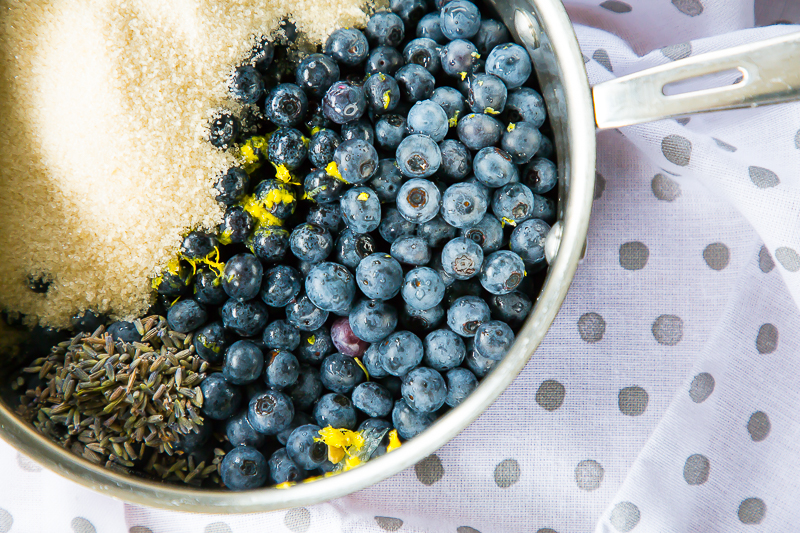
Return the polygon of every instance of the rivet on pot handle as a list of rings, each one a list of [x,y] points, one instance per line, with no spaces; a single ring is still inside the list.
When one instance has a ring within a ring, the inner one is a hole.
[[[593,95],[596,124],[601,129],[614,128],[696,113],[777,103],[800,99],[800,33],[793,33],[779,37],[687,58],[599,84],[593,87]],[[743,77],[741,82],[732,85],[667,96],[662,91],[667,84],[738,68]]]

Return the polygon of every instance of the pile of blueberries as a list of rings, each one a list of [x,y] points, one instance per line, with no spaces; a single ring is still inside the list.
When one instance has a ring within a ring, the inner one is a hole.
[[[529,312],[544,270],[544,240],[555,217],[556,166],[550,159],[553,143],[539,132],[547,119],[542,98],[532,86],[532,63],[525,49],[513,43],[503,23],[483,17],[476,5],[466,0],[391,0],[391,11],[373,13],[364,31],[348,27],[335,31],[324,45],[324,53],[312,53],[288,69],[283,49],[265,41],[257,46],[249,63],[236,69],[229,82],[230,98],[258,106],[265,118],[256,132],[245,132],[243,117],[220,111],[212,122],[208,139],[217,147],[250,154],[246,164],[231,169],[217,182],[218,199],[227,209],[217,235],[193,232],[184,239],[181,265],[164,274],[157,287],[168,309],[169,327],[194,334],[196,353],[221,369],[202,382],[205,418],[220,421],[232,446],[221,466],[222,481],[233,491],[300,480],[334,470],[318,431],[323,427],[381,431],[396,429],[402,439],[411,439],[432,424],[444,411],[461,403],[504,356]],[[186,452],[203,445],[202,435],[180,444]],[[216,269],[206,260],[220,251]],[[373,455],[385,453],[385,441]]]

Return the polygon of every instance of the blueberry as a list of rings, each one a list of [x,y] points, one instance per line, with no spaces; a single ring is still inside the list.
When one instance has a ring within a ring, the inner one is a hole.
[[[478,386],[478,381],[474,374],[469,370],[465,368],[454,368],[447,371],[445,378],[448,392],[445,401],[448,406],[455,407],[465,400]]]
[[[300,365],[296,357],[291,353],[287,351],[278,349],[273,349],[266,353],[264,375],[265,383],[271,388],[275,390],[280,390],[293,385],[297,382],[300,371]]]
[[[191,231],[183,240],[181,246],[181,254],[186,258],[190,260],[203,259],[213,253],[215,248],[218,244],[217,240],[213,235],[198,231]]]
[[[398,50],[392,47],[384,46],[378,46],[370,51],[365,67],[365,73],[373,75],[381,73],[388,75],[394,74],[404,63],[403,57]]]
[[[248,63],[252,64],[257,71],[262,74],[266,74],[267,70],[272,63],[274,56],[274,44],[263,37],[254,47],[251,52]]]
[[[403,327],[424,333],[426,333],[436,328],[444,318],[445,314],[444,308],[440,305],[438,305],[426,310],[421,310],[413,308],[405,304],[400,313],[400,321]]]
[[[366,59],[369,47],[366,37],[362,32],[354,28],[341,28],[334,31],[327,40],[324,47],[325,54],[330,56],[340,63],[351,66],[357,65]]]
[[[441,205],[442,217],[450,225],[457,228],[466,228],[477,224],[483,219],[488,207],[487,199],[476,184],[461,182],[450,186],[445,191],[442,197]]]
[[[215,114],[209,124],[208,139],[212,146],[221,149],[226,149],[233,144],[238,136],[240,129],[239,120],[229,112],[225,111]]]
[[[292,232],[289,240],[292,253],[298,258],[304,261],[316,262],[323,261],[331,253],[334,243],[330,232],[326,229],[314,224],[305,223],[296,226]]]
[[[194,334],[193,343],[197,355],[208,362],[216,363],[221,361],[228,346],[228,342],[226,338],[223,324],[218,321],[207,323]]]
[[[229,382],[238,385],[242,385],[255,381],[260,375],[263,369],[264,363],[264,357],[262,352],[254,343],[244,340],[236,342],[229,346],[225,354],[222,367],[222,372],[225,379]]]
[[[380,361],[380,355],[378,349],[378,344],[374,343],[369,346],[362,358],[362,363],[364,364],[371,379],[377,379],[384,378],[391,375],[385,371]]]
[[[482,288],[479,283],[475,283],[474,281],[458,280],[454,280],[452,284],[448,286],[444,297],[443,304],[446,307],[451,307],[455,300],[463,296],[482,296]]]
[[[265,116],[277,126],[284,127],[296,126],[305,116],[308,110],[308,100],[306,95],[298,85],[288,83],[284,83],[273,88],[267,96],[265,103]],[[328,84],[328,86],[338,79],[338,68],[332,60],[327,61],[336,68],[335,76]],[[308,58],[298,68],[299,71]],[[328,87],[326,86],[322,91],[321,96]],[[315,54],[321,57],[326,57],[320,54]]]
[[[298,377],[295,383],[289,390],[289,395],[296,409],[305,410],[310,409],[320,396],[322,395],[323,387],[319,377],[319,373],[318,369],[306,366],[300,368]],[[295,419],[297,419],[300,413],[296,413]]]
[[[474,173],[478,181],[488,187],[494,188],[501,187],[513,181],[518,181],[518,170],[511,157],[507,152],[495,147],[487,147],[480,150],[475,156],[473,163]]]
[[[256,225],[256,219],[241,206],[231,206],[226,209],[221,223],[218,228],[219,235],[219,239],[222,244],[239,243],[244,243],[252,232]]]
[[[558,179],[556,166],[552,161],[540,157],[536,157],[525,167],[522,173],[522,177],[523,183],[529,187],[534,194],[544,194],[550,191],[556,186]]]
[[[429,247],[433,248],[437,248],[442,246],[448,242],[456,236],[456,228],[447,223],[440,214],[431,220],[417,226],[417,235],[425,240]]]
[[[436,418],[435,413],[420,413],[414,410],[403,400],[398,400],[395,404],[392,413],[392,422],[394,426],[398,431],[399,436],[404,439],[410,439],[421,433],[431,425],[432,425]]]
[[[350,393],[358,383],[362,382],[365,378],[364,372],[355,361],[354,358],[340,353],[334,353],[323,360],[320,370],[320,378],[323,384],[327,389],[340,394]]]
[[[303,363],[317,365],[328,355],[334,351],[334,347],[327,327],[323,326],[315,330],[309,331],[301,331],[301,342],[295,353],[299,360]]]
[[[481,19],[480,11],[476,5],[466,0],[454,0],[449,2],[441,9],[440,16],[440,24],[442,32],[447,39],[469,39],[476,35],[480,29]]]
[[[396,160],[401,173],[405,176],[412,178],[424,178],[432,176],[439,168],[441,164],[441,153],[438,146],[434,140],[427,136],[423,135],[410,135],[405,137],[398,147],[396,153]]]
[[[277,434],[276,439],[281,446],[286,446],[289,438],[294,430],[301,426],[314,423],[314,420],[310,415],[304,412],[296,411],[295,415],[288,427]]]
[[[465,360],[465,365],[476,377],[480,378],[484,377],[500,362],[483,356],[473,349],[468,351]]]
[[[361,300],[352,309],[348,317],[350,328],[354,335],[360,339],[368,343],[375,343],[381,340],[393,332],[397,325],[398,317],[397,312],[394,307],[387,303],[379,300]]]
[[[317,169],[310,172],[305,178],[304,183],[305,197],[320,204],[338,203],[339,199],[346,184],[331,175],[327,174],[325,170]],[[328,162],[333,161],[333,149],[330,154],[331,160]]]
[[[346,312],[350,307],[356,292],[355,282],[351,273],[341,264],[330,262],[323,262],[312,268],[305,280],[305,288],[308,298],[320,309],[331,312]]]
[[[428,70],[421,66],[416,64],[412,64],[404,66],[397,70],[394,76],[400,88],[403,99],[411,103],[427,99],[431,97],[435,87],[435,81],[434,77]]]
[[[352,357],[361,357],[368,347],[368,343],[364,341],[354,334],[350,326],[349,320],[349,316],[345,315],[335,320],[332,324],[330,330],[330,334],[331,340],[336,350],[344,355]]]
[[[461,78],[463,80],[474,72],[478,64],[478,56],[477,49],[471,42],[461,39],[456,39],[451,41],[441,48],[440,55],[442,69],[448,76]]]
[[[403,279],[403,271],[399,262],[388,254],[382,253],[374,253],[361,260],[356,269],[356,285],[369,299],[388,300],[394,297],[399,293]]]
[[[364,84],[364,91],[369,108],[374,112],[379,114],[391,112],[396,109],[400,101],[401,94],[399,86],[395,78],[388,74],[378,73],[369,77]]]
[[[370,145],[374,145],[375,141],[375,132],[370,122],[363,118],[362,119],[344,124],[341,128],[342,137],[343,141],[356,140],[364,141]]]
[[[493,19],[485,19],[484,17],[481,21],[479,30],[472,40],[476,46],[478,51],[482,55],[489,54],[496,46],[510,41],[511,37],[505,25],[498,21]]]
[[[266,436],[256,431],[249,422],[247,418],[247,411],[243,410],[238,414],[227,420],[225,424],[225,432],[229,442],[235,447],[242,446],[249,446],[255,448],[261,448],[266,442]]]
[[[215,272],[208,268],[199,268],[195,277],[194,284],[194,299],[202,304],[209,305],[219,305],[223,303],[229,298],[222,287],[220,276]]]
[[[379,147],[387,151],[394,151],[399,146],[406,134],[407,128],[406,119],[399,115],[387,115],[380,118],[375,125],[375,131],[376,141]],[[396,167],[396,163],[392,159],[392,164]]]
[[[247,192],[250,182],[249,176],[245,171],[238,167],[231,167],[219,178],[215,184],[215,188],[218,193],[215,199],[222,204],[230,206],[241,200]]]
[[[336,428],[355,429],[357,421],[357,417],[355,409],[350,399],[340,394],[333,393],[329,393],[322,396],[314,407],[313,415],[318,425],[323,428],[330,426]]]
[[[526,50],[520,45],[513,43],[508,43],[497,45],[490,53],[487,59],[485,68],[487,73],[497,76],[503,80],[509,89],[513,89],[522,86],[529,77],[532,71],[532,65],[531,60]]]
[[[401,263],[418,266],[426,265],[431,259],[431,251],[425,238],[416,236],[407,236],[398,239],[393,242],[390,250],[390,254]]]
[[[381,210],[380,201],[376,193],[371,189],[367,187],[355,187],[344,193],[340,201],[343,219],[348,228],[355,233],[367,233],[373,231],[378,228],[381,218]],[[377,164],[377,153],[375,160]]]
[[[236,491],[256,489],[263,486],[266,482],[269,471],[266,458],[255,448],[247,446],[238,446],[226,454],[219,466],[220,475],[225,486],[231,490]]]
[[[496,217],[502,221],[512,225],[516,225],[533,216],[534,204],[534,196],[528,187],[520,183],[511,183],[496,190],[493,197],[492,204],[492,210]]]
[[[536,157],[549,158],[553,156],[555,152],[553,142],[547,136],[542,136],[540,145],[539,150],[535,153]]]
[[[445,112],[440,105],[430,100],[416,102],[409,112],[407,121],[407,125],[409,134],[420,134],[428,136],[437,142],[442,141],[448,132],[448,118]]]
[[[425,367],[419,367],[409,372],[403,379],[401,390],[402,396],[408,406],[414,410],[421,413],[431,413],[436,411],[443,406],[447,395],[447,390],[445,380],[438,371]]]
[[[488,300],[493,317],[507,323],[513,327],[519,327],[527,317],[532,307],[531,299],[524,293],[518,291],[514,291],[504,295],[492,295]]]
[[[485,74],[477,74],[470,80],[468,92],[468,100],[471,110],[475,113],[481,113],[500,114],[504,109],[507,98],[507,88],[501,79],[493,75]]]
[[[312,205],[306,218],[306,223],[314,224],[332,232],[338,231],[342,223],[341,214],[341,206],[337,203],[331,203],[327,204],[318,204]]]
[[[472,167],[472,156],[470,152],[462,142],[456,140],[448,139],[443,141],[439,144],[442,161],[440,168],[439,176],[449,181],[460,181],[467,177]]]
[[[423,361],[425,365],[441,372],[457,367],[462,363],[466,354],[466,350],[463,339],[452,331],[447,329],[438,329],[428,333],[423,342],[425,355]]]
[[[437,42],[431,39],[425,38],[418,38],[412,40],[406,44],[403,50],[403,56],[406,64],[416,64],[421,66],[434,75],[441,69],[440,48]]]
[[[263,272],[263,267],[256,255],[244,253],[235,255],[226,262],[222,277],[222,286],[226,293],[231,297],[242,301],[251,299],[257,296],[261,287]]]
[[[421,362],[423,355],[423,348],[422,341],[415,335],[408,331],[398,331],[390,335],[378,344],[378,357],[381,365],[385,371],[392,375],[399,377],[406,375],[409,371],[417,366]]]
[[[464,98],[460,92],[456,89],[451,87],[444,86],[435,88],[430,100],[440,105],[447,115],[449,125],[453,127],[457,124],[458,118],[464,114],[466,107]]]
[[[324,116],[333,122],[339,124],[343,124],[361,118],[367,107],[367,102],[363,88],[347,82],[340,81],[335,83],[329,88],[324,97],[322,103],[322,107]]]
[[[178,260],[177,262],[170,262],[157,278],[152,282],[156,289],[158,294],[173,297],[186,295],[192,280],[192,273],[183,261]],[[30,276],[28,280],[30,290],[39,293],[46,293],[50,285],[50,281],[39,279],[34,281],[32,286]]]
[[[222,307],[220,311],[220,317],[225,328],[231,330],[244,337],[251,337],[261,332],[266,325],[268,320],[268,312],[266,306],[259,300],[240,301],[233,299],[229,299]]]
[[[271,349],[286,350],[292,352],[296,350],[300,342],[300,333],[296,328],[284,320],[276,320],[267,325],[264,330],[262,340],[265,347]]]
[[[441,29],[440,22],[440,17],[439,13],[429,13],[422,18],[417,25],[416,30],[416,36],[419,38],[428,38],[440,44],[444,43],[446,39]]]
[[[378,162],[378,154],[372,144],[360,139],[344,140],[336,149],[334,153],[334,158],[339,172],[342,178],[349,183],[360,184],[370,179],[374,174],[377,168]]]
[[[373,237],[368,234],[355,234],[351,230],[346,228],[340,233],[335,245],[336,257],[337,261],[352,269],[356,268],[362,259],[375,252],[376,246]]]
[[[306,144],[306,140],[300,131],[294,128],[286,127],[281,127],[272,134],[268,143],[268,156],[270,161],[277,165],[284,165],[287,169],[292,170],[296,169],[305,161],[308,151]]]
[[[493,294],[505,294],[514,290],[519,286],[525,275],[525,266],[521,257],[512,251],[506,250],[501,250],[490,254],[486,259],[483,266],[480,278],[481,283],[486,290]]]
[[[469,279],[478,274],[483,263],[483,251],[481,247],[470,239],[463,237],[458,237],[448,242],[444,247],[441,254],[443,270],[448,274],[456,279],[463,280]]]
[[[98,314],[90,310],[85,310],[85,311],[77,313],[71,317],[70,321],[73,329],[79,332],[93,332],[100,326],[105,324],[107,320],[107,316]]]
[[[353,391],[352,396],[352,401],[354,406],[368,415],[372,417],[379,417],[386,416],[391,412],[393,405],[393,401],[389,392],[380,384],[373,382],[360,383]]]
[[[222,373],[217,372],[209,375],[201,382],[200,386],[203,397],[203,405],[201,409],[204,416],[215,420],[226,420],[232,416],[238,409],[241,402],[242,396],[240,389],[225,380]]]
[[[501,360],[510,348],[514,342],[515,338],[513,331],[505,322],[492,320],[481,325],[476,332],[474,343],[474,349],[479,352],[482,356],[495,360]]]
[[[445,285],[438,273],[434,270],[428,267],[421,267],[410,270],[406,275],[401,293],[404,300],[409,306],[420,310],[429,309],[439,304],[444,296],[445,290]]]
[[[394,207],[388,207],[384,213],[379,228],[379,233],[386,242],[392,243],[399,238],[414,235],[416,228],[416,224],[408,220]]]
[[[537,128],[541,127],[544,123],[546,116],[546,110],[544,101],[542,97],[536,90],[526,87],[521,88],[510,91],[508,97],[504,114],[506,122],[515,123],[524,121]]]
[[[290,235],[288,231],[279,226],[257,226],[255,230],[246,243],[251,251],[261,260],[265,262],[275,262],[283,260],[289,247]]]
[[[324,442],[314,439],[319,439],[320,426],[309,424],[294,429],[287,440],[286,449],[288,456],[301,468],[305,470],[311,470],[320,466],[327,458],[327,446]]]
[[[490,311],[488,306],[482,298],[475,296],[464,296],[457,299],[450,308],[447,313],[447,319],[448,325],[453,331],[462,336],[468,337],[472,337],[481,324],[490,320]]]
[[[297,464],[292,461],[287,452],[286,448],[280,448],[272,454],[268,462],[270,477],[275,484],[279,484],[287,482],[295,482],[301,480],[307,475],[305,471],[300,468]]]
[[[545,222],[538,219],[528,219],[516,227],[513,231],[510,238],[509,246],[512,251],[518,254],[527,263],[532,265],[540,263],[545,259],[544,249],[546,237],[550,230],[550,226]]]
[[[335,132],[329,129],[321,129],[312,136],[309,142],[308,154],[308,158],[312,165],[320,169],[324,169],[333,159],[335,150],[342,141],[341,137]],[[309,187],[309,177],[315,174],[313,172],[306,177],[304,185],[307,193],[324,184],[315,183]],[[319,201],[315,195],[312,199]]]
[[[310,100],[309,103],[309,109],[303,121],[303,124],[308,132],[313,135],[313,133],[321,129],[328,129],[334,126],[334,123],[325,116],[323,112],[322,101]]]
[[[290,324],[302,331],[311,331],[316,330],[324,324],[328,317],[328,312],[317,308],[305,294],[289,303],[285,308],[286,312],[287,320]]]
[[[206,311],[200,303],[192,299],[182,300],[172,306],[167,313],[167,321],[170,329],[183,333],[188,333],[196,329],[206,322],[208,316]]]
[[[493,215],[487,214],[483,218],[478,224],[461,230],[460,235],[469,239],[480,245],[485,254],[497,251],[503,244],[504,237],[502,224]]]
[[[370,43],[374,46],[382,46],[397,47],[403,40],[405,35],[404,24],[401,18],[396,14],[389,12],[379,12],[372,15],[367,24],[365,31],[367,37]]]
[[[236,69],[231,75],[228,81],[228,89],[232,98],[245,104],[254,104],[264,93],[264,83],[260,74],[251,66],[243,66]]]
[[[534,201],[530,218],[534,218],[539,219],[549,224],[555,223],[556,218],[556,207],[555,202],[551,199],[537,194],[533,194]]]
[[[115,342],[121,341],[125,343],[140,342],[143,335],[139,334],[135,326],[132,322],[122,321],[117,321],[108,326],[107,331],[112,337]]]
[[[328,56],[323,54],[315,53],[307,56],[300,62],[295,72],[297,85],[310,94],[320,99],[332,84],[338,80],[340,75],[340,69],[336,62]],[[278,124],[281,125],[294,125],[292,124]]]
[[[390,0],[390,10],[400,16],[407,28],[413,28],[423,16],[428,9],[426,0]]]
[[[460,141],[472,150],[479,150],[486,147],[496,145],[500,139],[502,130],[502,125],[495,119],[488,115],[471,113],[459,120],[457,127],[457,133]]]
[[[248,420],[256,431],[266,435],[274,435],[286,428],[290,424],[295,412],[294,407],[290,398],[281,392],[273,390],[268,390],[260,394],[253,396],[250,400],[248,408]]]
[[[287,218],[294,213],[297,204],[297,200],[291,186],[275,179],[268,179],[260,182],[256,187],[253,194],[254,202],[258,204],[257,208],[262,208],[268,213],[277,218],[282,220]],[[280,131],[285,130],[285,127],[280,130],[276,130],[276,134]],[[276,137],[273,135],[272,140]]]

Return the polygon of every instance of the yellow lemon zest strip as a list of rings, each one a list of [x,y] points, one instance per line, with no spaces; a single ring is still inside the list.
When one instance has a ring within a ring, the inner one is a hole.
[[[358,357],[354,357],[354,359],[357,364],[363,371],[365,373],[366,379],[368,382],[370,379],[369,372],[363,363]]]
[[[491,107],[487,107],[484,109],[484,113],[489,114],[495,115],[500,114],[500,112],[495,110]]]
[[[458,122],[459,111],[457,109],[453,117],[449,119],[449,127],[456,127]]]
[[[389,442],[386,449],[387,453],[392,451],[400,447],[401,443],[399,439],[397,430],[393,428],[388,434],[389,438]]]
[[[506,129],[507,129],[507,132],[509,132],[513,131],[516,127],[514,123],[509,123]]]
[[[362,192],[357,196],[357,200],[358,200],[363,202],[368,200],[369,198],[369,194],[366,192]]]
[[[315,340],[315,335],[311,335],[307,340],[307,342],[311,345],[313,345],[314,344],[316,339]]]

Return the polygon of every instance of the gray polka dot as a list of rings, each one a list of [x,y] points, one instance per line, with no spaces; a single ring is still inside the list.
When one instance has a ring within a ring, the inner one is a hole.
[[[25,456],[17,452],[17,463],[20,468],[24,471],[34,473],[42,471],[42,467],[32,460]]]
[[[736,152],[737,148],[727,143],[716,138],[713,138],[713,139],[717,145],[717,146],[723,150],[730,152]]]
[[[604,476],[604,468],[596,461],[588,459],[579,462],[575,469],[575,478],[577,486],[581,489],[587,491],[591,491],[599,488]]]
[[[481,533],[480,531],[474,528],[467,526],[461,526],[457,528],[457,533]]]
[[[397,518],[378,516],[374,516],[375,520],[378,526],[383,530],[392,532],[397,530],[401,528],[403,524],[403,520]]]
[[[602,340],[606,326],[605,320],[598,313],[590,312],[582,315],[578,320],[577,327],[582,340],[588,343],[595,343]]]
[[[415,472],[419,481],[425,485],[430,486],[442,479],[444,473],[444,469],[440,459],[437,455],[432,454],[422,460],[415,465]]]
[[[74,533],[96,533],[96,529],[90,521],[85,518],[81,517],[74,517],[71,522],[71,528]]]
[[[606,50],[602,49],[598,49],[593,53],[592,58],[600,64],[609,71],[613,73],[613,68],[611,63],[610,58]]]
[[[704,260],[711,269],[719,271],[724,269],[729,264],[730,258],[730,253],[729,249],[725,244],[717,242],[710,244],[704,249],[703,254]]]
[[[495,483],[501,488],[507,488],[519,481],[521,471],[519,463],[514,459],[505,459],[498,464],[495,469],[494,474]]]
[[[777,348],[778,340],[778,329],[773,324],[767,323],[762,325],[759,329],[756,340],[756,345],[757,349],[760,354],[768,354],[773,352]]]
[[[687,458],[684,466],[683,475],[687,484],[692,485],[700,485],[704,483],[708,480],[710,468],[710,463],[707,457],[701,454],[693,454]]]
[[[766,504],[759,498],[747,498],[741,502],[738,508],[738,517],[741,522],[745,524],[757,524],[761,523],[766,513]]]
[[[777,186],[780,182],[780,180],[774,172],[765,168],[754,166],[750,166],[748,170],[751,181],[759,188],[769,188]]]
[[[690,141],[684,137],[672,134],[663,139],[661,145],[662,153],[667,160],[676,165],[681,166],[687,166],[691,160],[692,145]]]
[[[683,126],[687,125],[691,120],[691,117],[684,117],[680,118],[676,118],[675,121],[679,124]]]
[[[657,342],[663,345],[672,346],[676,345],[682,338],[683,334],[683,323],[682,319],[675,315],[664,314],[656,318],[652,326],[652,333]]]
[[[13,517],[9,512],[4,509],[0,508],[0,533],[8,533],[11,529],[13,525]]]
[[[656,174],[651,182],[651,187],[654,195],[658,200],[671,202],[678,198],[681,194],[681,190],[679,184],[670,178],[661,174]]]
[[[610,515],[609,520],[614,528],[622,533],[626,533],[634,529],[640,520],[640,512],[637,506],[632,503],[627,501],[623,501],[615,505]]]
[[[223,522],[216,522],[207,525],[204,530],[204,533],[233,533],[229,525]]]
[[[546,380],[538,388],[535,399],[537,403],[546,410],[553,411],[559,408],[563,403],[565,395],[565,389],[563,385],[557,381],[553,380]]]
[[[649,399],[647,392],[642,387],[635,386],[620,389],[618,396],[618,405],[619,409],[624,415],[631,416],[638,416],[644,413],[647,407]]]
[[[619,262],[621,267],[627,270],[639,270],[645,267],[649,257],[649,249],[644,243],[637,241],[633,241],[621,244],[619,251]]]
[[[596,172],[596,176],[594,188],[594,192],[593,199],[596,200],[600,198],[605,190],[606,186],[606,181],[604,177],[598,172]]]
[[[715,380],[711,374],[703,372],[698,374],[694,377],[690,386],[689,393],[691,400],[695,403],[701,403],[708,399],[708,398],[713,392],[715,385]]]
[[[131,526],[133,527],[129,528],[129,533],[154,533],[151,529],[144,526]]]
[[[692,52],[692,48],[691,43],[687,42],[683,43],[675,44],[661,48],[661,53],[666,57],[674,61],[677,60],[683,59],[690,56]]]
[[[627,13],[632,11],[632,7],[628,3],[617,0],[606,0],[600,4],[600,8],[601,7],[616,13]]]
[[[535,533],[558,533],[557,531],[551,528],[541,528]]]
[[[685,14],[692,17],[702,14],[704,8],[700,0],[672,0],[673,5],[680,11]]]
[[[775,257],[779,263],[783,266],[783,268],[791,272],[797,272],[800,268],[800,255],[793,249],[786,247],[781,247],[775,250]]]
[[[284,517],[284,523],[289,530],[296,533],[304,533],[310,529],[311,514],[308,509],[302,507],[288,510]]]
[[[759,267],[762,272],[767,273],[773,269],[775,265],[773,260],[766,246],[762,246],[759,252]]]
[[[799,129],[795,136],[795,147],[798,149],[800,149],[800,131]]]
[[[752,440],[756,442],[761,442],[767,438],[771,429],[771,423],[767,414],[761,411],[757,411],[751,415],[748,421],[747,430]]]

